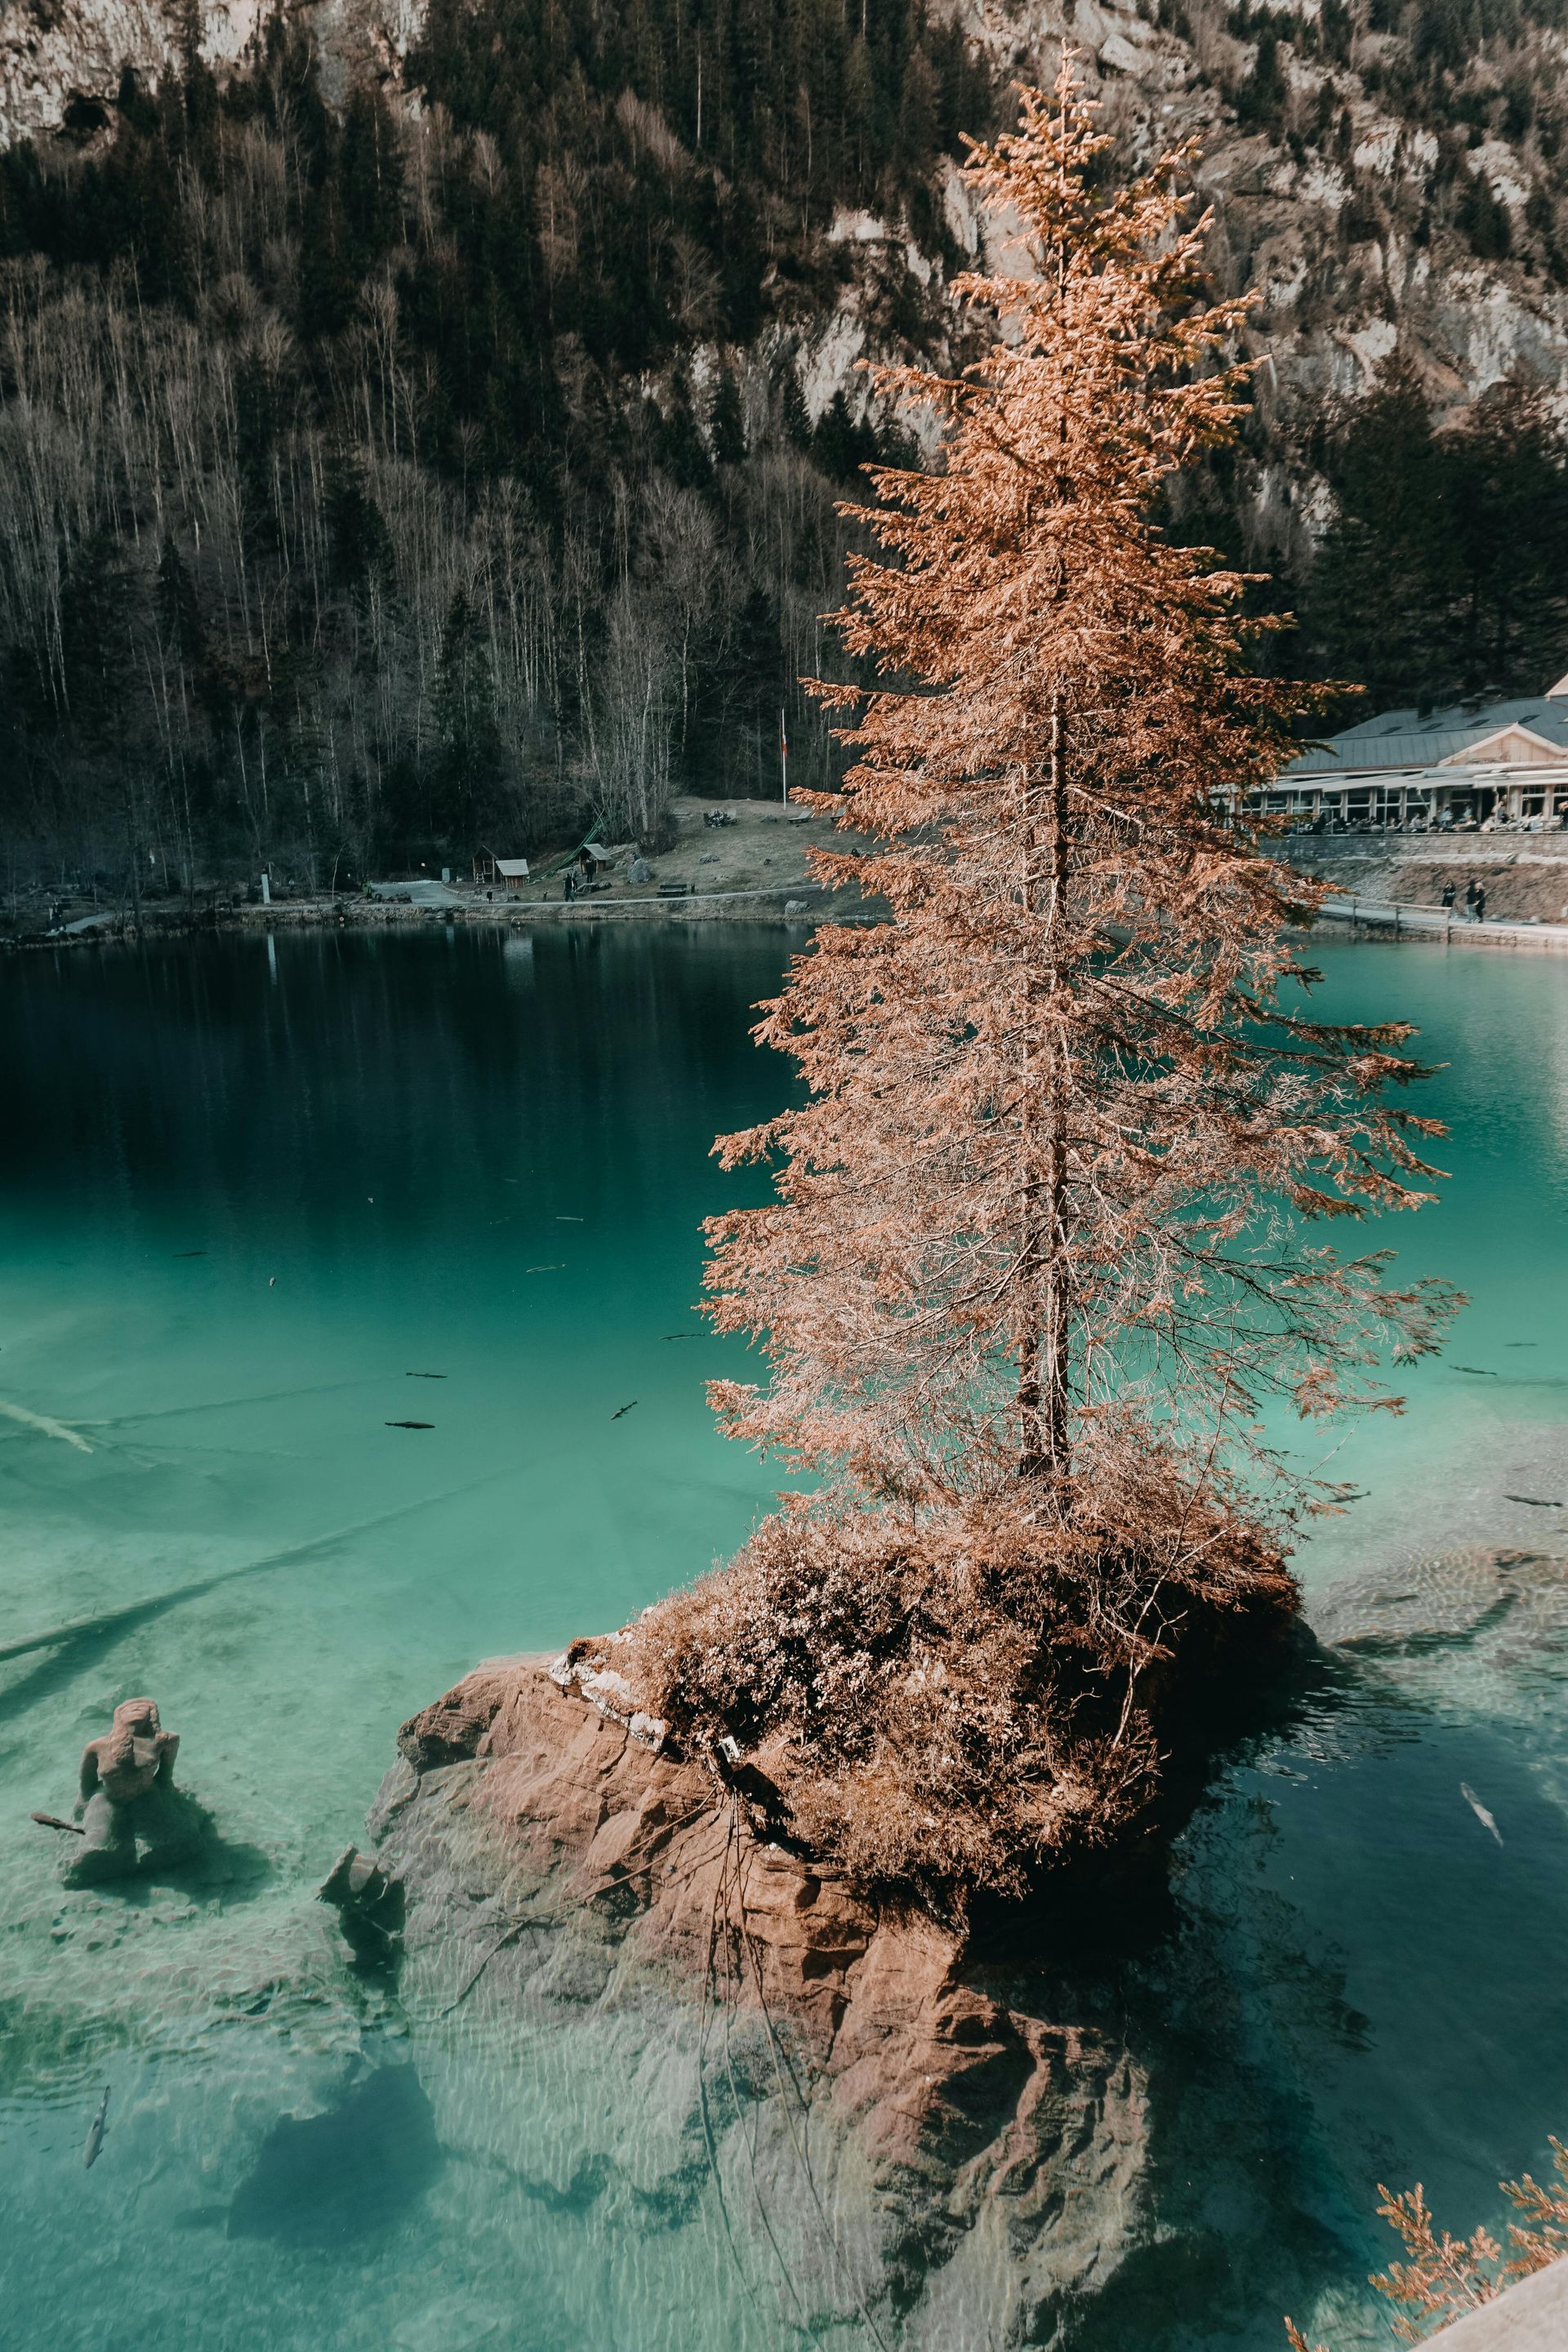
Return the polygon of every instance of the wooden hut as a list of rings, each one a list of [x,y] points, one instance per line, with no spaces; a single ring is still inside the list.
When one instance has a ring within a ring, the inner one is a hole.
[[[473,861],[473,873],[476,885],[514,891],[521,890],[530,878],[529,860],[522,857],[501,857],[487,847],[477,852]]]

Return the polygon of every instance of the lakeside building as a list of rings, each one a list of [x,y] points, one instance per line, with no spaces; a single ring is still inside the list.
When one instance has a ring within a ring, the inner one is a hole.
[[[1427,829],[1509,824],[1545,829],[1568,817],[1568,676],[1539,696],[1489,703],[1476,697],[1442,709],[1394,710],[1367,718],[1289,764],[1268,793],[1257,795],[1253,803],[1322,830]]]
[[[508,890],[520,891],[526,886],[530,877],[529,861],[524,857],[502,857],[485,846],[475,854],[473,861],[473,875],[476,885],[496,887]]]

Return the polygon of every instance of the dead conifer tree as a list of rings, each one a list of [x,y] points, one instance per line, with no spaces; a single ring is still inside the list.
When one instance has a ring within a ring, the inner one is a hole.
[[[822,878],[881,896],[889,920],[820,930],[756,1033],[800,1065],[807,1101],[719,1147],[726,1162],[774,1161],[776,1200],[714,1221],[710,1311],[719,1329],[752,1335],[772,1362],[766,1387],[721,1383],[713,1398],[729,1432],[841,1480],[835,1538],[860,1592],[834,1638],[879,1661],[852,1698],[876,1734],[830,1721],[822,1667],[796,1662],[773,1705],[740,1707],[753,1738],[780,1728],[819,1797],[794,1802],[870,1873],[955,1820],[949,1879],[1006,1880],[1005,1852],[1042,1856],[1139,1819],[1159,1778],[1146,1677],[1205,1618],[1287,1610],[1290,1589],[1256,1511],[1259,1408],[1281,1393],[1310,1415],[1377,1399],[1376,1363],[1432,1349],[1452,1300],[1442,1286],[1391,1286],[1385,1252],[1343,1258],[1311,1243],[1312,1223],[1420,1202],[1430,1124],[1386,1098],[1416,1074],[1400,1025],[1331,1027],[1310,1017],[1291,938],[1318,894],[1259,843],[1247,797],[1279,772],[1314,693],[1257,674],[1243,578],[1162,534],[1155,506],[1169,478],[1237,433],[1243,371],[1226,363],[1247,305],[1205,299],[1187,149],[1125,189],[1102,188],[1103,134],[1067,62],[1053,94],[1024,91],[1018,131],[973,152],[968,173],[1021,268],[960,280],[959,293],[997,327],[987,358],[955,381],[911,368],[879,372],[879,387],[943,420],[939,469],[872,472],[879,504],[855,511],[884,551],[855,560],[841,635],[883,681],[867,694],[820,686],[856,754],[841,800],[815,801],[878,844],[873,855],[817,853]],[[790,1508],[741,1558],[751,1622],[730,1624],[717,1590],[698,1588],[707,1661],[685,1640],[662,1655],[661,1690],[677,1713],[735,1723],[739,1692],[773,1688],[762,1647],[770,1608],[833,1611],[792,1585],[808,1514]],[[999,1690],[989,1626],[999,1610],[1040,1702],[1018,1686],[996,1736],[970,1737]],[[899,1588],[889,1652],[866,1629],[888,1613],[877,1576]],[[955,1767],[948,1805],[929,1768],[932,1740]],[[944,1706],[910,1697],[931,1680],[936,1643]],[[747,1665],[731,1688],[719,1664],[740,1643]],[[996,1808],[1001,1779],[1032,1792]]]

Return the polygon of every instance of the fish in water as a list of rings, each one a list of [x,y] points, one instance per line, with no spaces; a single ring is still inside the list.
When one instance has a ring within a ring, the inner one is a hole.
[[[567,1213],[558,1213],[554,1220],[558,1222],[585,1222],[583,1216]]]
[[[110,2097],[110,2088],[105,2086],[100,2105],[89,2128],[84,2147],[83,2157],[84,2168],[90,2168],[100,2153],[105,2135],[107,2112]]]
[[[1454,1369],[1461,1372],[1482,1377],[1499,1377],[1495,1370],[1461,1364],[1455,1364]]]
[[[621,1417],[631,1410],[638,1401],[633,1400],[617,1409],[611,1416],[613,1421]]]
[[[679,1332],[662,1335],[665,1340],[679,1340],[693,1339],[705,1336],[700,1333],[690,1331]]]
[[[412,1430],[431,1430],[436,1425],[426,1421],[407,1420],[386,1421],[384,1425],[389,1427]]]
[[[1564,1508],[1563,1502],[1551,1498],[1541,1498],[1509,1493],[1505,1493],[1505,1498],[1515,1503],[1538,1507]]]
[[[192,1259],[204,1256],[208,1253],[204,1249],[197,1249],[174,1254],[176,1259]]]
[[[81,1836],[86,1836],[85,1827],[65,1820],[56,1815],[41,1811],[33,1811],[29,1817],[35,1822],[53,1829]]]
[[[435,1371],[407,1371],[405,1377],[418,1378],[425,1380],[445,1380],[447,1376],[442,1372]]]
[[[1460,1783],[1460,1792],[1483,1826],[1487,1829],[1500,1847],[1503,1842],[1492,1813],[1484,1806],[1468,1784]]]

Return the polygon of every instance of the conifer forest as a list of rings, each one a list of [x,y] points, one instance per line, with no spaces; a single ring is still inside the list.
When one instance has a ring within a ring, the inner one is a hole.
[[[522,854],[587,828],[657,845],[673,792],[774,793],[781,713],[800,783],[831,783],[838,754],[798,679],[844,676],[847,659],[821,622],[840,600],[862,465],[915,454],[908,425],[820,336],[852,279],[861,324],[884,357],[940,364],[960,359],[947,284],[968,261],[947,196],[964,134],[985,136],[1016,102],[952,22],[913,1],[720,0],[436,0],[402,78],[418,103],[326,70],[307,33],[279,17],[244,68],[216,79],[196,49],[154,90],[127,75],[110,121],[79,147],[16,145],[0,158],[0,817],[11,867],[174,888],[271,866],[314,887],[493,846]],[[1320,412],[1286,448],[1275,419],[1173,492],[1173,531],[1283,575],[1267,594],[1303,617],[1280,660],[1290,671],[1363,682],[1384,701],[1541,685],[1561,643],[1568,597],[1568,456],[1542,388],[1515,374],[1453,424],[1435,421],[1419,383],[1394,360],[1368,399]],[[1259,550],[1246,520],[1246,471],[1300,461],[1327,478],[1335,509],[1313,542]],[[1273,104],[1260,63],[1237,105]]]

